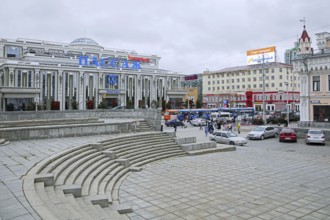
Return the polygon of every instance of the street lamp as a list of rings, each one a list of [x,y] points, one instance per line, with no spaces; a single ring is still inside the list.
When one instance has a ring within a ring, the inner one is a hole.
[[[287,87],[287,100],[286,104],[287,112],[287,125],[289,125],[289,113],[290,112],[289,105],[289,91],[288,93],[289,89],[288,91],[289,83],[287,82],[285,82],[285,84]]]
[[[265,110],[266,106],[265,101],[265,75],[264,66],[265,64],[264,59],[265,61],[264,57],[264,53],[262,56],[262,78],[263,82],[262,87],[263,91],[262,89],[263,95],[262,105],[263,117],[263,124],[266,124],[266,115]]]

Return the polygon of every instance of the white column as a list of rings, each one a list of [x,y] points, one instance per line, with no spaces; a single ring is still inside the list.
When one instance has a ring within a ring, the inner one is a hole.
[[[79,89],[79,93],[78,100],[79,110],[85,110],[86,108],[86,99],[84,89],[85,91],[85,79],[84,72],[82,71],[80,71],[78,77],[79,75],[77,82],[78,80]]]

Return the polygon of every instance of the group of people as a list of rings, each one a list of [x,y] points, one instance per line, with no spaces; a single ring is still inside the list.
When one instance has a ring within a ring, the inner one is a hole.
[[[222,125],[224,129],[224,130],[232,132],[233,130],[233,126],[236,126],[237,128],[237,132],[240,133],[240,129],[241,125],[240,122],[234,123],[230,121],[225,122],[219,121],[214,122],[213,120],[209,120],[211,121],[207,121],[204,127],[205,136],[207,136],[209,132],[211,135],[214,131],[214,129],[215,125],[218,131],[222,129]],[[200,127],[201,131],[203,128],[201,125]]]

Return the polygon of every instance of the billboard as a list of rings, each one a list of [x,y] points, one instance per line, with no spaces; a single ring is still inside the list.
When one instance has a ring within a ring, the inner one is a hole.
[[[269,62],[274,62],[276,61],[275,56],[276,48],[275,46],[271,46],[273,47],[262,48],[254,50],[248,50],[247,53],[247,65],[258,64]]]

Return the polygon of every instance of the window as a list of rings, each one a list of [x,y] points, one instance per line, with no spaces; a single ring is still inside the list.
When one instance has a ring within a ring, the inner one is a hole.
[[[262,84],[259,84],[259,88],[262,88]]]
[[[256,88],[256,84],[253,84],[253,88]]]
[[[5,46],[5,54],[7,58],[21,58],[21,47],[7,46]]]
[[[273,83],[271,83],[271,87],[275,87],[275,84]]]
[[[222,90],[226,89],[224,88],[226,87],[222,86]]]
[[[261,75],[259,78],[259,81],[262,81],[263,79],[263,77]]]
[[[271,79],[274,80],[275,78],[274,74],[273,76],[272,74]]]
[[[272,67],[271,72],[274,73],[274,69]]]
[[[253,74],[256,74],[257,71],[255,70],[254,69]]]
[[[251,86],[252,85],[248,84],[248,88],[251,88]]]
[[[229,86],[227,86],[227,90],[229,90]]]
[[[212,84],[210,83],[212,82],[208,81],[208,85]]]
[[[234,79],[232,79],[232,83],[234,83]]]
[[[266,82],[265,87],[269,87],[269,84],[267,83]]]
[[[320,91],[320,76],[313,76],[313,91]]]
[[[279,79],[282,79],[282,75],[279,75]]]
[[[238,88],[236,89],[240,89],[240,85],[235,86]]]
[[[208,79],[210,79],[210,75],[208,75]]]
[[[236,81],[239,82],[240,82],[240,79],[238,77]]]
[[[221,84],[224,84],[224,80],[220,81],[223,83]]]
[[[259,71],[260,75],[262,72],[261,68]]]
[[[279,83],[279,87],[282,87],[282,83]]]
[[[242,82],[245,82],[245,78],[242,78]]]
[[[279,72],[282,72],[282,68],[279,68]]]
[[[251,78],[247,78],[247,81],[250,82],[251,80]]]
[[[253,77],[253,81],[256,81],[258,79],[255,77]]]

